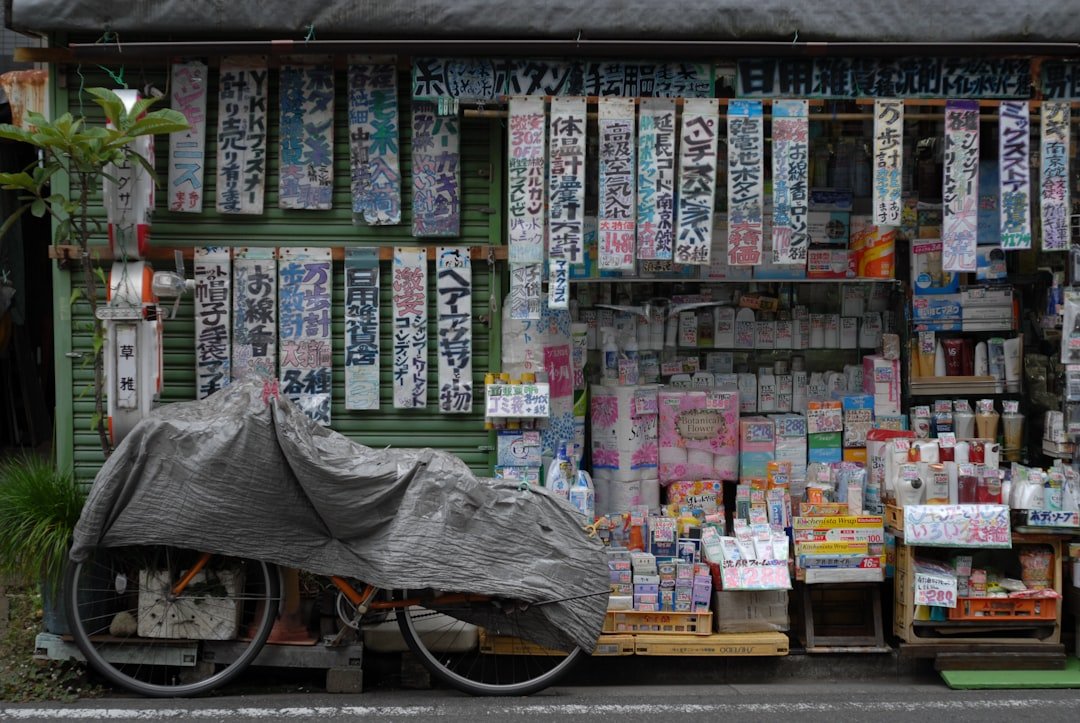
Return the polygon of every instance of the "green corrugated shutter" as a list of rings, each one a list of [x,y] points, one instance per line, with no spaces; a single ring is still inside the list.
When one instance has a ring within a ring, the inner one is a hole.
[[[444,241],[411,237],[411,206],[409,86],[408,72],[402,72],[399,79],[403,223],[399,226],[373,228],[352,225],[344,70],[336,71],[334,210],[329,212],[285,211],[277,209],[277,75],[272,70],[268,114],[269,129],[266,210],[262,216],[223,217],[213,210],[215,172],[217,71],[211,68],[208,104],[204,213],[200,214],[173,214],[163,210],[164,198],[159,197],[152,234],[153,246],[180,247],[211,245],[248,246],[339,246],[350,243],[435,245]],[[486,261],[473,261],[473,340],[474,406],[471,415],[442,415],[438,413],[435,303],[433,266],[429,266],[429,406],[423,410],[394,410],[390,383],[392,367],[390,264],[382,263],[381,322],[381,375],[383,390],[380,411],[350,412],[344,409],[343,362],[343,275],[340,261],[334,267],[333,382],[332,428],[370,446],[436,447],[456,454],[480,474],[490,471],[489,433],[483,429],[483,374],[498,363],[499,316],[491,312],[490,299],[498,287],[498,273]],[[502,137],[498,121],[475,120],[462,122],[462,237],[444,240],[446,245],[498,243],[501,235],[499,174],[491,171],[500,167],[500,141],[492,142],[492,134]],[[178,318],[165,323],[164,403],[195,398],[193,305],[190,296],[182,301]],[[92,479],[103,460],[96,434],[90,429],[93,410],[92,371],[89,365],[59,357],[56,364],[73,364],[74,458],[76,473],[82,479]],[[106,75],[83,68],[84,81],[73,71],[67,76],[69,109],[80,114],[80,87],[116,87]],[[73,310],[72,351],[90,354],[89,305],[79,302]],[[167,139],[159,135],[157,157],[158,175],[167,177]],[[92,124],[103,122],[98,107],[83,93],[81,108]],[[160,68],[137,79],[165,88],[165,70]],[[75,287],[82,286],[78,273],[71,280]],[[99,199],[95,199],[97,213],[104,218]],[[157,268],[170,267],[168,262],[158,262]]]

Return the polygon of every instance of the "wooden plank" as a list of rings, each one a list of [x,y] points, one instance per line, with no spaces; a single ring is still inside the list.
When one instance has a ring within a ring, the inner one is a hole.
[[[490,252],[492,260],[507,260],[507,247],[480,244],[448,243],[443,244],[377,243],[349,244],[349,246],[369,247],[377,246],[379,250],[379,260],[384,261],[392,261],[395,246],[426,249],[429,262],[436,259],[436,248],[440,246],[470,246],[470,257],[475,260],[487,260]],[[180,250],[187,261],[193,260],[194,247],[172,247],[150,246],[147,255],[148,260],[168,261],[173,262],[175,250]],[[49,259],[78,261],[80,257],[80,249],[74,245],[49,245],[48,250]],[[93,246],[91,250],[91,257],[100,262],[113,261],[113,253],[106,247]],[[312,247],[331,247],[333,261],[343,261],[346,246],[338,244],[313,243]]]
[[[546,648],[531,642],[510,636],[491,635],[481,628],[479,635],[479,648],[481,653],[495,655],[523,655],[545,657],[566,656],[565,652]],[[601,635],[593,652],[592,656],[620,656],[633,655],[635,650],[634,635]]]
[[[636,647],[635,636],[631,635],[612,635],[602,634],[599,638],[596,647],[591,656],[625,656],[634,655]]]
[[[1018,652],[974,653],[963,653],[943,652],[936,656],[934,665],[936,671],[951,670],[1061,670],[1065,668],[1066,659],[1064,654]]]
[[[785,634],[774,632],[727,634],[713,634],[706,636],[684,635],[660,635],[640,634],[636,636],[635,651],[637,655],[650,656],[722,656],[735,657],[758,656],[786,656],[789,652],[789,640]]]
[[[951,639],[940,642],[900,643],[899,652],[901,658],[934,658],[943,653],[960,653],[986,655],[1004,652],[1017,653],[1065,655],[1065,647],[1062,643],[1001,638],[991,641],[984,639],[967,639],[957,640]]]

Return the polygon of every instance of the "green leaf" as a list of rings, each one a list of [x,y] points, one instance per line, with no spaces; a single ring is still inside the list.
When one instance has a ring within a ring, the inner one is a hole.
[[[28,131],[19,127],[9,124],[0,124],[0,138],[30,143],[38,146],[33,139],[33,135]]]
[[[106,119],[116,124],[125,116],[125,108],[123,103],[117,94],[112,91],[105,88],[98,87],[85,89],[88,94],[94,97],[94,101],[105,111]]]
[[[158,184],[158,179],[156,170],[152,164],[139,153],[132,152],[128,154],[129,159],[135,160],[140,165],[147,171],[152,179]]]
[[[31,202],[31,212],[34,217],[39,218],[43,217],[47,211],[47,205],[43,199],[37,198]]]
[[[11,228],[30,207],[29,205],[24,205],[7,217],[0,228],[0,240],[4,237]]]
[[[143,135],[164,134],[185,131],[190,127],[182,114],[171,110],[161,110],[148,115],[132,124],[127,130],[128,135],[135,137]]]
[[[72,306],[80,299],[83,297],[83,291],[79,288],[74,288],[71,293],[69,300],[69,305]]]
[[[108,285],[108,281],[105,275],[104,269],[100,266],[96,266],[94,269],[95,274],[99,280],[103,285]]]
[[[32,177],[26,172],[18,172],[16,173],[0,173],[0,186],[6,190],[16,190],[20,189],[29,190],[34,190],[37,185]]]

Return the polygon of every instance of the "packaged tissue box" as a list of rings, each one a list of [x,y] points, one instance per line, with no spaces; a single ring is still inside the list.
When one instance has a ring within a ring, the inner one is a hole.
[[[742,417],[739,421],[739,456],[740,464],[739,479],[767,479],[767,463],[775,459],[775,431],[773,421],[765,416]]]
[[[806,419],[803,415],[792,414],[772,415],[775,431],[775,440],[774,459],[778,462],[789,462],[791,466],[791,475],[793,480],[804,480],[806,476],[807,456],[807,432]]]
[[[719,480],[694,480],[692,481],[674,481],[669,484],[666,491],[668,504],[674,507],[688,507],[692,509],[700,509],[706,513],[715,512],[719,509],[723,509],[723,482]]]
[[[737,392],[711,390],[707,391],[665,391],[659,395],[659,437],[660,481],[665,482],[701,479],[736,480],[738,472],[738,440],[739,396]]]

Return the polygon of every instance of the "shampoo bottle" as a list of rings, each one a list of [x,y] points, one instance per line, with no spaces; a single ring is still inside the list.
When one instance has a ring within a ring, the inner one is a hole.
[[[595,495],[592,483],[591,478],[587,472],[583,470],[578,470],[576,484],[569,490],[569,501],[590,523],[595,517]]]
[[[573,466],[568,457],[565,442],[560,442],[556,456],[549,467],[545,485],[549,491],[564,498],[569,499],[570,486],[573,478]]]
[[[602,345],[602,380],[605,385],[612,386],[618,384],[618,360],[619,354],[617,345],[615,339],[615,330],[611,327],[601,327]]]

